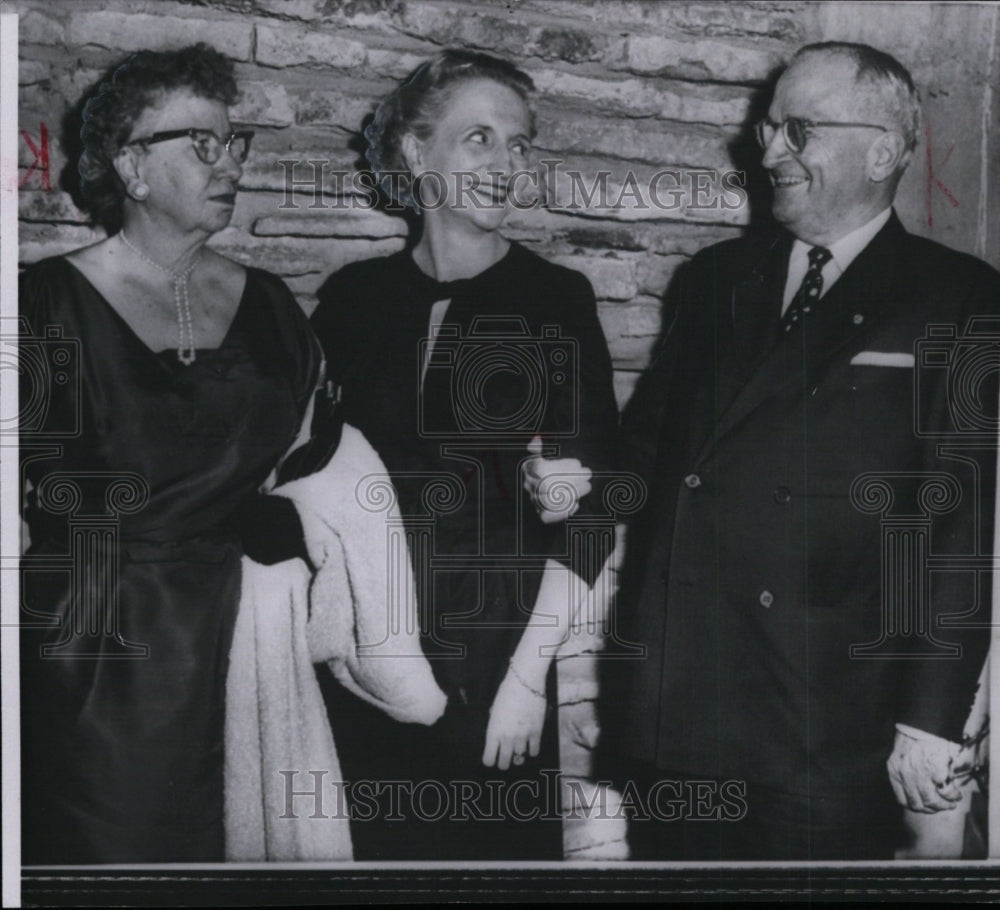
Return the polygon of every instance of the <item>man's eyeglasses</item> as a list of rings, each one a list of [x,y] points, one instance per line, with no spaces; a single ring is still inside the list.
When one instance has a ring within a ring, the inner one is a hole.
[[[229,134],[228,138],[224,141],[212,130],[193,128],[185,128],[158,132],[129,141],[126,145],[140,145],[145,146],[184,137],[190,137],[196,154],[202,162],[211,165],[217,163],[222,155],[223,149],[229,152],[236,162],[241,164],[246,161],[254,131],[236,131]]]
[[[761,147],[766,149],[770,144],[777,130],[781,129],[784,142],[792,153],[799,153],[804,150],[808,141],[810,130],[817,127],[864,128],[889,132],[888,128],[876,124],[857,122],[812,121],[804,118],[790,117],[779,123],[766,117],[756,124],[756,138]]]

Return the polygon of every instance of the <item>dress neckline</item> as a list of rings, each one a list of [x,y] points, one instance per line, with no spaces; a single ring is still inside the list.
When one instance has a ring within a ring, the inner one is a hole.
[[[433,301],[452,298],[457,294],[469,289],[476,283],[487,279],[507,265],[521,248],[515,241],[509,241],[509,247],[501,258],[474,276],[446,281],[441,281],[423,271],[413,257],[412,250],[401,251],[401,255],[412,274],[417,292],[421,291]]]
[[[156,351],[142,339],[131,325],[111,303],[82,270],[65,256],[55,257],[70,268],[72,272],[93,294],[110,313],[113,319],[119,326],[123,334],[132,339],[137,346],[158,363],[168,366],[181,366],[180,360],[176,360],[176,348],[166,348]],[[234,327],[241,318],[244,310],[250,284],[250,269],[244,267],[244,285],[236,308],[220,344],[216,347],[208,348],[199,347],[195,349],[197,353],[208,354],[220,351],[229,346]],[[163,355],[173,353],[176,363]]]

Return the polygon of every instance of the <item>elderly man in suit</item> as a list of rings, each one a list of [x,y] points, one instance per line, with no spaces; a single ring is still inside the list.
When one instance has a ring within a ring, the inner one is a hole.
[[[907,69],[889,55],[864,45],[825,43],[800,49],[780,79],[758,137],[773,186],[773,213],[781,229],[721,243],[699,253],[674,281],[675,315],[626,415],[626,436],[651,485],[648,506],[629,532],[635,575],[621,597],[647,658],[635,661],[621,744],[632,768],[624,799],[632,808],[631,839],[634,859],[891,859],[903,805],[924,813],[947,811],[960,801],[962,779],[954,762],[988,643],[996,419],[996,359],[968,319],[1000,312],[1000,275],[979,260],[907,233],[891,208],[898,183],[913,154],[920,122],[919,97]],[[982,411],[964,422],[956,412],[956,361],[986,351],[966,398]],[[921,362],[922,345],[938,353]]]

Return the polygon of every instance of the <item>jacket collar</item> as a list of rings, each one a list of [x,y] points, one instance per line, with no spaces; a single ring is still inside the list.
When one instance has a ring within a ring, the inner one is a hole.
[[[699,459],[709,451],[713,443],[738,425],[770,397],[798,384],[804,392],[814,387],[837,354],[860,335],[871,330],[885,312],[901,302],[891,289],[897,285],[898,253],[906,232],[895,213],[822,299],[801,330],[783,337],[779,331],[781,301],[793,237],[783,231],[743,278],[734,282],[731,307],[735,347],[747,370],[745,384],[723,412],[699,454]]]

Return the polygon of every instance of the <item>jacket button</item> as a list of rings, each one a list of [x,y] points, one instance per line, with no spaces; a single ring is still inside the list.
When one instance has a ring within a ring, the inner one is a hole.
[[[770,608],[774,601],[774,595],[770,591],[765,589],[760,592],[759,597],[759,603],[766,608]]]
[[[697,474],[689,474],[684,478],[684,482],[687,487],[691,489],[694,489],[700,486],[702,482],[700,478]]]
[[[792,496],[790,489],[785,486],[779,486],[774,491],[773,496],[775,501],[780,504],[786,504],[791,500]]]

